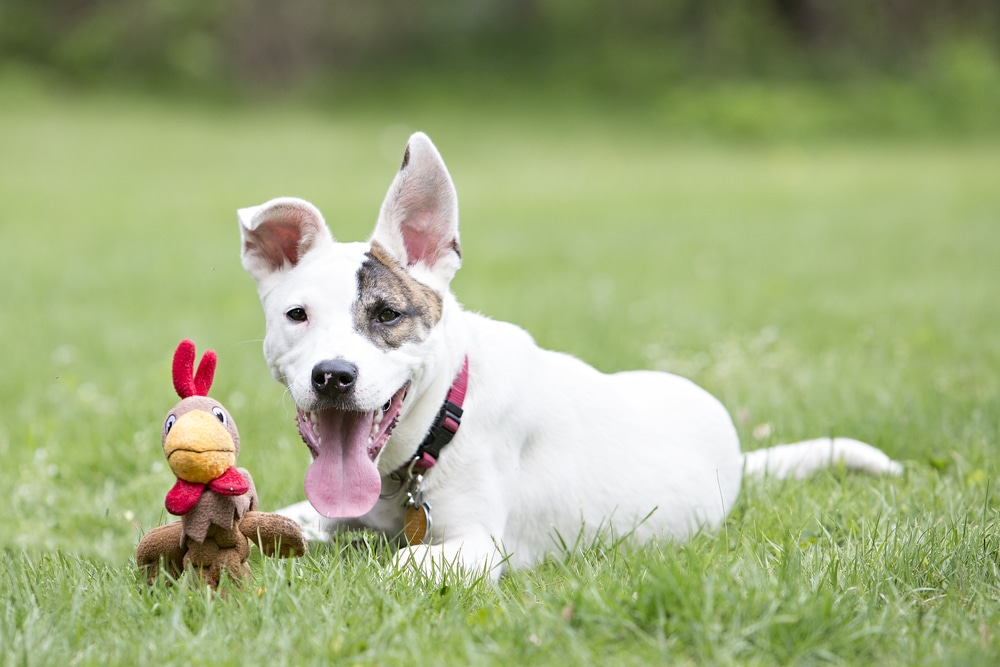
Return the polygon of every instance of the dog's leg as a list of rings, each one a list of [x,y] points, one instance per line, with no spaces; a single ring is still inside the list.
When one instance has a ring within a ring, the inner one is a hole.
[[[293,520],[299,525],[307,542],[325,542],[330,540],[331,534],[337,530],[339,524],[336,520],[327,519],[319,514],[308,501],[302,501],[276,511],[275,513]]]
[[[393,557],[393,567],[397,570],[418,570],[433,580],[438,581],[453,575],[470,580],[484,578],[495,581],[502,575],[506,565],[506,559],[501,549],[493,540],[486,538],[451,540],[438,544],[420,544],[402,548]]]
[[[489,457],[475,456],[483,452],[502,451],[503,443],[487,436],[479,437],[472,429],[459,436],[472,437],[476,449],[462,449],[462,440],[456,439],[448,461],[444,461],[433,470],[436,477],[427,502],[433,507],[434,520],[430,544],[417,544],[404,547],[394,554],[393,562],[396,567],[421,572],[436,581],[453,575],[466,580],[497,580],[505,571],[508,559],[502,539],[509,514],[509,504],[498,499],[506,499],[505,489],[516,488],[517,480],[511,457],[497,465],[488,465]]]

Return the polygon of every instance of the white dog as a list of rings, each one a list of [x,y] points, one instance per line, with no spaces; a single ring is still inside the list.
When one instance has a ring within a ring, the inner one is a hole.
[[[314,540],[341,526],[364,527],[406,537],[397,559],[413,558],[426,570],[448,563],[497,577],[505,565],[528,566],[565,544],[587,543],[603,530],[643,541],[657,536],[681,540],[700,528],[717,526],[736,502],[744,472],[799,477],[836,462],[873,473],[899,474],[901,467],[872,446],[849,439],[822,439],[742,454],[732,421],[720,402],[690,381],[667,373],[639,371],[606,375],[568,355],[540,349],[523,329],[463,310],[448,287],[461,262],[456,191],[444,163],[426,134],[411,136],[399,170],[385,198],[369,243],[335,243],[319,211],[307,201],[285,197],[240,210],[243,266],[256,281],[266,320],[264,355],[275,378],[286,386],[298,409],[300,431],[314,459],[304,479],[307,500],[282,511],[300,521]]]

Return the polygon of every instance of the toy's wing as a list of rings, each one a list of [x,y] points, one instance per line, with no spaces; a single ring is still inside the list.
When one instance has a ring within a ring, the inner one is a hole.
[[[181,521],[177,521],[166,525],[155,528],[144,535],[137,546],[136,555],[136,563],[145,574],[149,584],[153,583],[161,570],[174,578],[179,577],[183,570],[183,558],[185,551],[183,544]]]
[[[245,514],[240,524],[240,529],[247,538],[257,544],[265,555],[281,557],[297,557],[303,555],[306,550],[306,542],[298,524],[290,518],[272,513],[252,511]]]

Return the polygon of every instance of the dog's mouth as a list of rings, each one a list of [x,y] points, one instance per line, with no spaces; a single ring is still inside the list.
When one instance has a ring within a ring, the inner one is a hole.
[[[352,518],[361,516],[369,512],[378,500],[381,490],[381,479],[375,462],[396,424],[409,385],[405,384],[382,406],[374,411],[364,412],[328,408],[311,411],[298,410],[297,420],[300,433],[314,460],[306,475],[305,490],[307,499],[320,514],[329,518]]]

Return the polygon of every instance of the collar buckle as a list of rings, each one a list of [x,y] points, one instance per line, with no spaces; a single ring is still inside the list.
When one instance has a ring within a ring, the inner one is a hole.
[[[461,407],[447,400],[443,405],[418,451],[417,457],[413,461],[414,468],[426,470],[435,465],[442,449],[453,439],[459,428],[464,410]]]
[[[438,413],[427,434],[410,463],[410,469],[425,472],[435,465],[442,449],[452,440],[459,429],[464,411],[462,405],[464,401],[468,380],[468,358],[466,357],[462,368]]]

